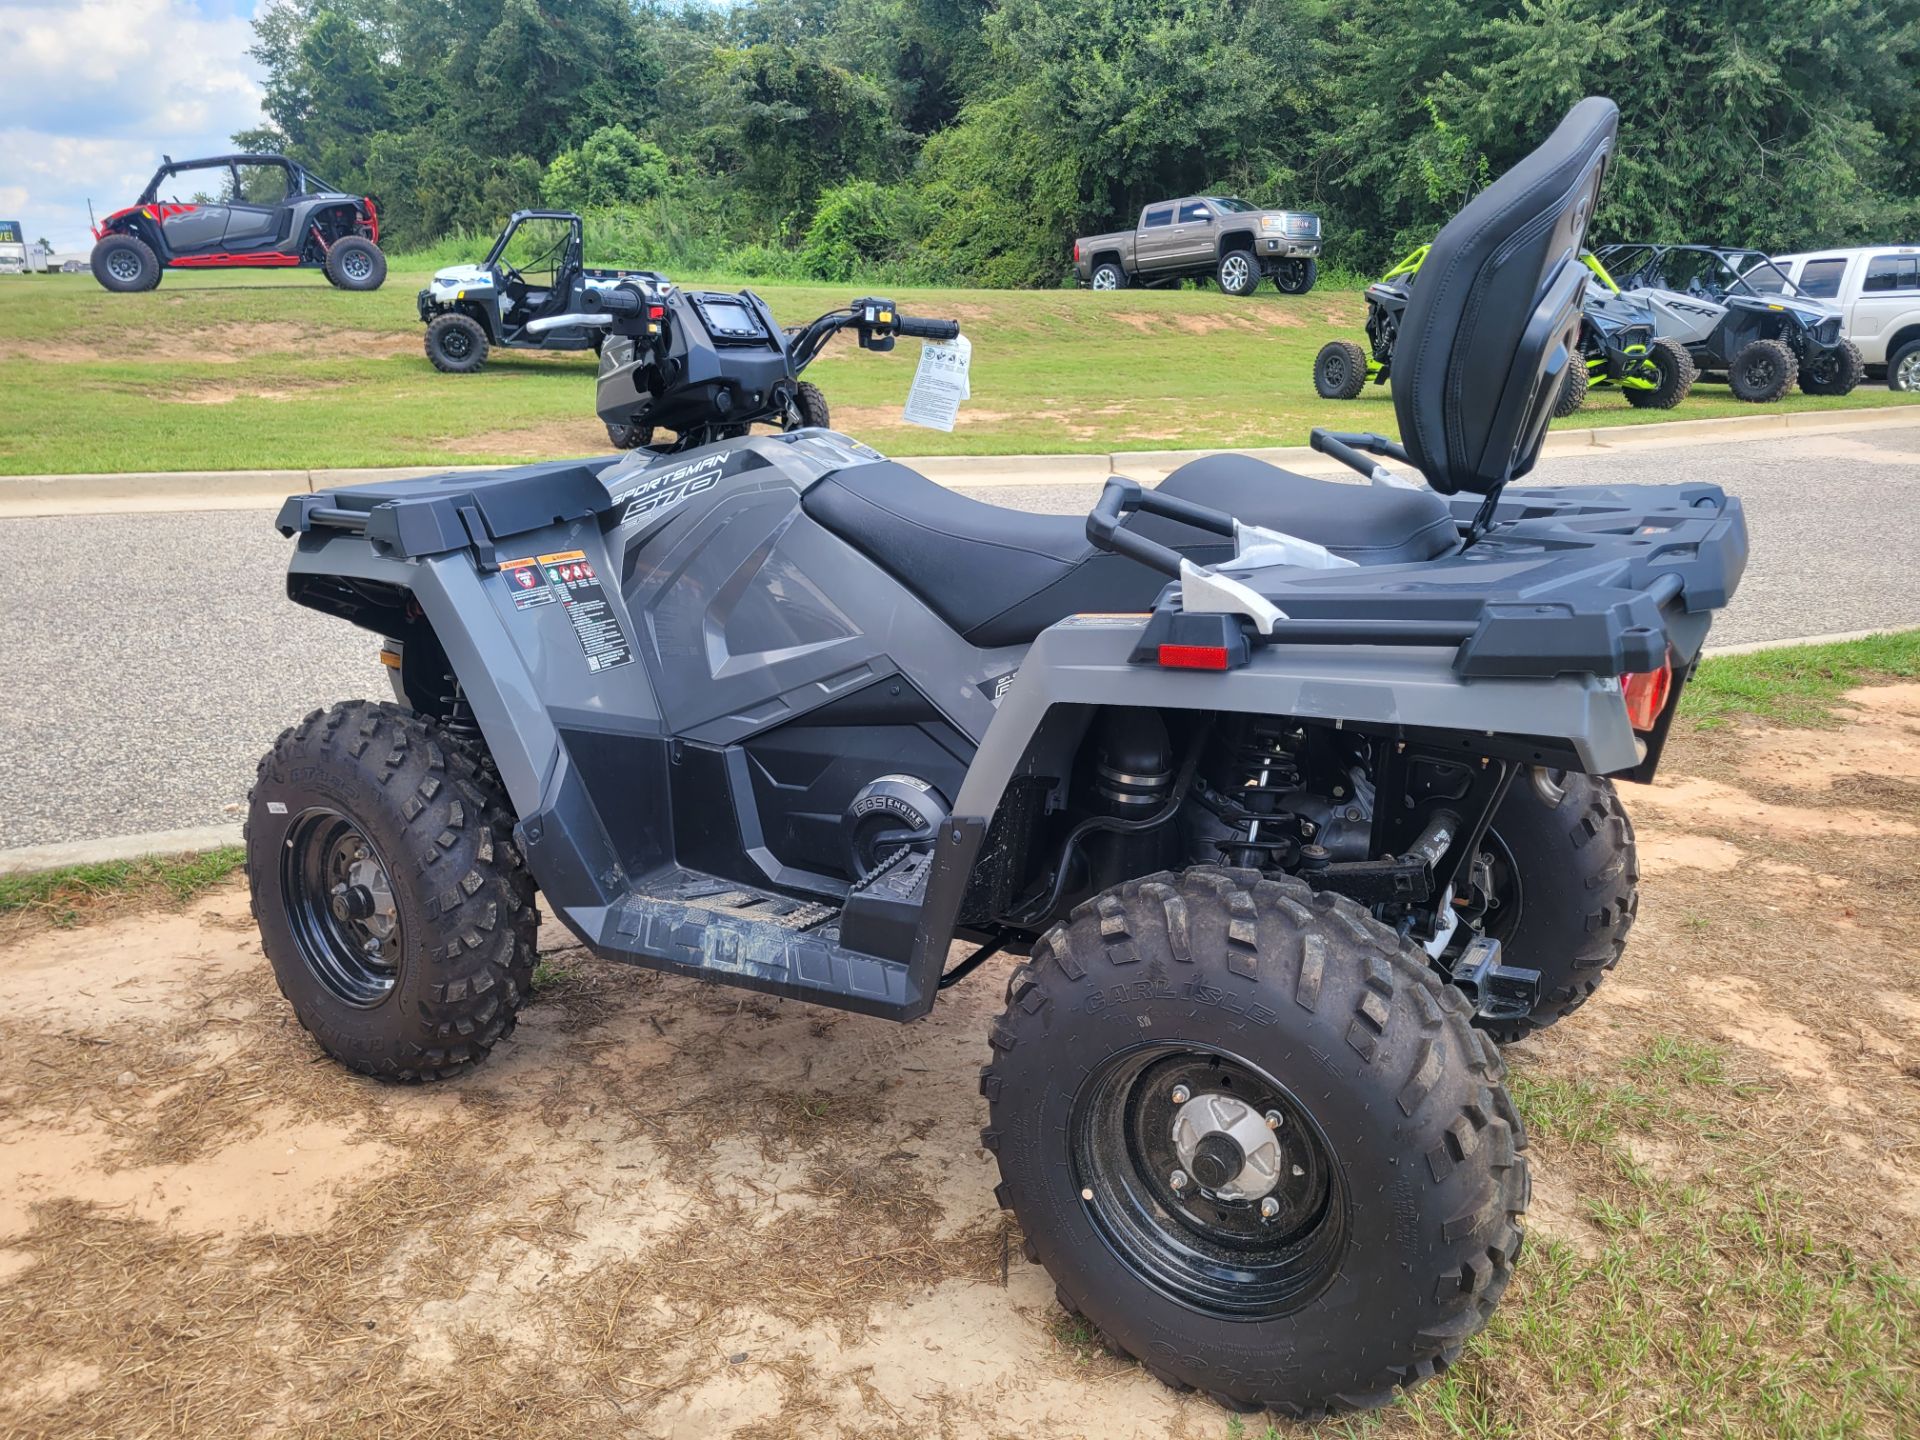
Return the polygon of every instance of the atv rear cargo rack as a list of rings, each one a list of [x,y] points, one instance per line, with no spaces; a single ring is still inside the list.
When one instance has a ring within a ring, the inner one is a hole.
[[[1748,546],[1741,503],[1713,484],[1505,489],[1495,501],[1487,528],[1449,556],[1417,564],[1321,567],[1263,563],[1259,534],[1226,514],[1114,477],[1088,519],[1088,537],[1096,546],[1137,560],[1174,580],[1161,594],[1133,658],[1139,663],[1167,663],[1161,647],[1226,648],[1228,665],[1243,663],[1251,647],[1276,644],[1451,647],[1453,671],[1462,678],[1544,678],[1569,672],[1611,677],[1657,670],[1671,658],[1681,670],[1697,655],[1711,610],[1723,607],[1745,568]],[[1134,513],[1158,515],[1240,541],[1240,557],[1205,568],[1126,526]],[[1475,495],[1448,500],[1463,537],[1473,535],[1484,502]],[[1380,437],[1318,437],[1352,453],[1346,442]]]

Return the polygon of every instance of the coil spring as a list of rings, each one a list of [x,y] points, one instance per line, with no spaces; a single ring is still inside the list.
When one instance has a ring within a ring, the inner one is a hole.
[[[1304,732],[1270,725],[1255,725],[1233,749],[1230,760],[1232,787],[1226,798],[1231,802],[1231,813],[1222,817],[1244,825],[1244,835],[1218,845],[1224,859],[1231,864],[1248,868],[1271,869],[1289,867],[1297,858],[1301,840],[1297,817],[1279,811],[1277,797],[1299,790],[1303,779],[1297,751],[1304,743]]]

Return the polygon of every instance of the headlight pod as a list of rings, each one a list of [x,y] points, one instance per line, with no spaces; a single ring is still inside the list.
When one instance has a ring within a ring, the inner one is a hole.
[[[1285,228],[1285,222],[1284,217],[1273,215],[1263,215],[1260,222],[1262,230],[1278,233],[1283,232]]]

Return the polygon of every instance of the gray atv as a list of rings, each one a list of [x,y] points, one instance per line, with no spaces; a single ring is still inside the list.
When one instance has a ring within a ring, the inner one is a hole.
[[[1592,98],[1443,230],[1405,310],[1392,390],[1405,448],[1370,435],[1315,435],[1370,483],[1332,484],[1231,454],[1194,461],[1152,490],[1115,478],[1086,520],[1021,513],[970,500],[831,430],[804,427],[690,448],[298,494],[283,507],[291,599],[382,636],[396,699],[314,710],[265,754],[247,812],[248,873],[266,955],[301,1024],[344,1066],[393,1082],[457,1077],[511,1033],[536,961],[535,898],[600,958],[911,1022],[998,952],[1015,954],[980,1078],[996,1191],[1064,1302],[1169,1385],[1297,1417],[1377,1406],[1456,1361],[1510,1284],[1528,1196],[1526,1142],[1497,1047],[1578,1008],[1618,958],[1636,908],[1635,846],[1614,783],[1652,781],[1679,696],[1747,556],[1742,508],[1713,484],[1521,489],[1576,351],[1586,275],[1577,253],[1617,136],[1613,103]]]
[[[1809,395],[1846,395],[1864,379],[1864,363],[1857,347],[1842,335],[1843,319],[1836,308],[1800,294],[1786,275],[1762,252],[1720,246],[1614,243],[1597,251],[1599,264],[1614,275],[1626,300],[1652,312],[1656,337],[1682,344],[1700,374],[1725,381],[1736,398],[1758,404],[1782,399],[1797,383]]]

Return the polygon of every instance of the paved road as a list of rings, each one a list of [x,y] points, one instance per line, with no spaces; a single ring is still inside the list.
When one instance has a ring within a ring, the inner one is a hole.
[[[387,693],[374,637],[290,605],[283,596],[286,545],[271,528],[269,513],[242,512],[114,515],[0,521],[0,567],[10,612],[0,630],[0,849],[228,822],[236,818],[258,756],[281,727],[313,707],[344,697]],[[1735,604],[1715,629],[1715,642],[1734,643],[1920,622],[1920,425],[1717,445],[1586,453],[1547,461],[1535,478],[1552,483],[1706,480],[1724,483],[1747,503],[1755,556]],[[998,486],[973,492],[1001,503],[1050,512],[1085,511],[1097,486]]]

